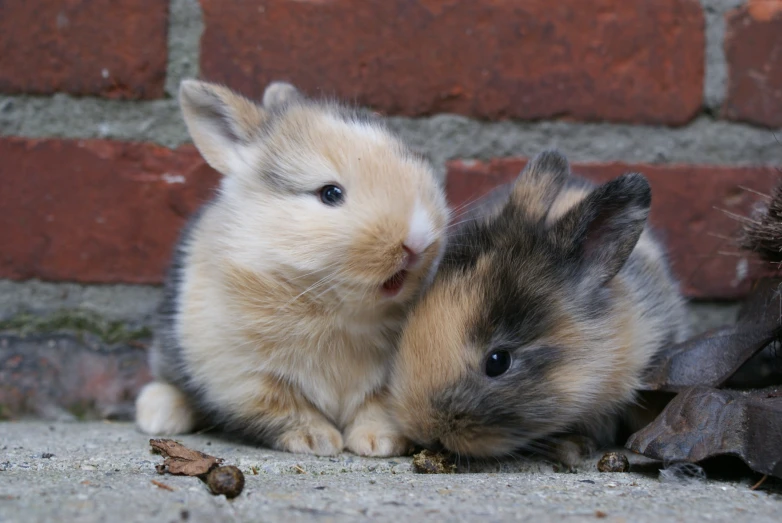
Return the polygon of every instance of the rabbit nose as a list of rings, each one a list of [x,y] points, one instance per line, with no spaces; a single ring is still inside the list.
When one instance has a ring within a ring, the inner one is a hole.
[[[405,270],[414,266],[418,262],[419,256],[414,250],[403,243],[402,248],[404,252],[403,256],[404,268]]]

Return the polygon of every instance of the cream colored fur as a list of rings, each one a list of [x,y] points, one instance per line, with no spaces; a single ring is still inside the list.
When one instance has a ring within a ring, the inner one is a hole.
[[[183,112],[194,142],[209,163],[224,174],[219,196],[206,210],[181,248],[183,263],[174,328],[190,385],[199,391],[202,408],[219,412],[224,422],[281,450],[329,455],[347,449],[363,455],[395,455],[408,445],[393,428],[383,406],[384,388],[395,346],[394,342],[407,311],[441,255],[443,233],[448,217],[444,196],[429,167],[407,153],[406,148],[376,122],[345,116],[339,107],[307,101],[290,84],[270,84],[261,107],[225,89],[206,83],[185,81],[180,92]],[[167,384],[155,383],[143,391],[138,400],[138,426],[148,433],[188,431],[186,406]],[[405,284],[397,296],[387,296],[380,287],[406,264],[405,244],[421,259],[410,267]],[[319,199],[318,189],[335,183],[344,189],[345,202],[330,208]]]
[[[171,435],[193,431],[196,425],[196,417],[185,396],[179,389],[167,383],[155,381],[149,384],[143,388],[137,400],[137,422],[142,431],[150,434]]]

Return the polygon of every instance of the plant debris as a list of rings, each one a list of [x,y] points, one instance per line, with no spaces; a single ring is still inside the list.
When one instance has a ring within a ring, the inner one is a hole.
[[[714,330],[680,344],[674,345],[659,353],[657,364],[651,368],[646,378],[644,390],[655,390],[673,392],[679,392],[694,385],[720,386],[726,381],[747,361],[775,339],[777,332],[753,328],[742,329],[740,325]]]
[[[214,495],[224,495],[229,499],[236,497],[242,492],[245,482],[244,475],[238,467],[231,465],[221,466],[224,460],[186,447],[170,439],[150,439],[150,446],[165,457],[164,463],[155,466],[157,472],[161,474],[167,473],[177,475],[195,476],[204,481]],[[156,481],[151,482],[161,488],[173,490],[170,486]],[[255,467],[253,472],[257,474]]]
[[[770,397],[767,390],[745,392],[696,387],[677,395],[654,422],[632,436],[627,443],[628,449],[665,462],[679,461],[694,462],[721,455],[737,455],[754,470],[761,473],[782,477],[782,455],[779,451],[782,446],[782,397]]]
[[[720,387],[734,375],[738,369],[760,351],[779,338],[782,331],[779,314],[782,309],[782,279],[764,279],[757,284],[739,312],[739,319],[736,325],[713,330],[684,342],[661,350],[646,375],[644,390],[679,392],[689,387],[696,386]]]
[[[755,490],[757,489],[764,484],[768,477],[767,473],[766,475],[762,475],[764,476],[749,489],[751,490]]]
[[[164,490],[170,491],[174,493],[175,489],[168,485],[164,483],[155,480],[151,480],[151,483],[156,486]]]
[[[243,489],[245,481],[244,476],[240,469],[231,465],[229,466],[221,466],[214,469],[207,475],[206,482],[213,494],[218,495],[224,495],[229,499],[233,498],[239,495]]]
[[[782,262],[782,183],[775,187],[768,206],[758,215],[747,219],[740,240],[740,244],[742,248],[759,254],[761,258],[767,261],[778,263]]]
[[[667,483],[690,484],[694,482],[706,480],[707,478],[706,471],[697,464],[688,462],[675,462],[667,464],[663,469],[659,469],[659,481]]]
[[[427,450],[423,450],[413,456],[413,468],[415,472],[427,474],[450,474],[456,472],[456,464],[452,455]]]
[[[161,453],[166,458],[162,464],[155,467],[159,474],[167,473],[176,475],[199,476],[206,474],[224,461],[220,458],[217,458],[198,451],[190,449],[170,439],[150,439],[150,444],[153,448]]]
[[[782,182],[774,190],[766,207],[759,213],[741,220],[744,226],[739,243],[742,248],[773,264],[776,271],[754,281],[753,288],[740,310],[736,323],[660,351],[644,378],[645,390],[678,393],[652,422],[631,436],[625,445],[628,449],[672,465],[661,472],[661,479],[679,479],[681,469],[693,477],[704,477],[703,470],[695,463],[720,456],[736,456],[745,462],[753,471],[782,478],[782,373],[782,282],[779,276],[782,266]],[[692,469],[700,474],[689,474]]]
[[[608,452],[602,456],[597,465],[598,472],[627,472],[629,469],[629,462],[627,458],[623,453],[617,452]]]

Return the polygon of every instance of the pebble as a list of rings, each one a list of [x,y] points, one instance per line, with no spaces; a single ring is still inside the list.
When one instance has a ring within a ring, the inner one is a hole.
[[[608,452],[602,456],[597,465],[598,471],[603,472],[627,472],[629,469],[629,462],[626,456],[619,452]]]

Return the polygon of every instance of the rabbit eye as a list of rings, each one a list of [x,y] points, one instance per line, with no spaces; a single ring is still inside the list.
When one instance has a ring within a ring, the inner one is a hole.
[[[326,185],[319,190],[319,195],[322,202],[329,206],[339,206],[344,200],[344,191],[338,185]]]
[[[487,359],[485,371],[488,377],[496,377],[505,373],[510,367],[512,359],[510,353],[507,351],[502,350],[491,353]]]

